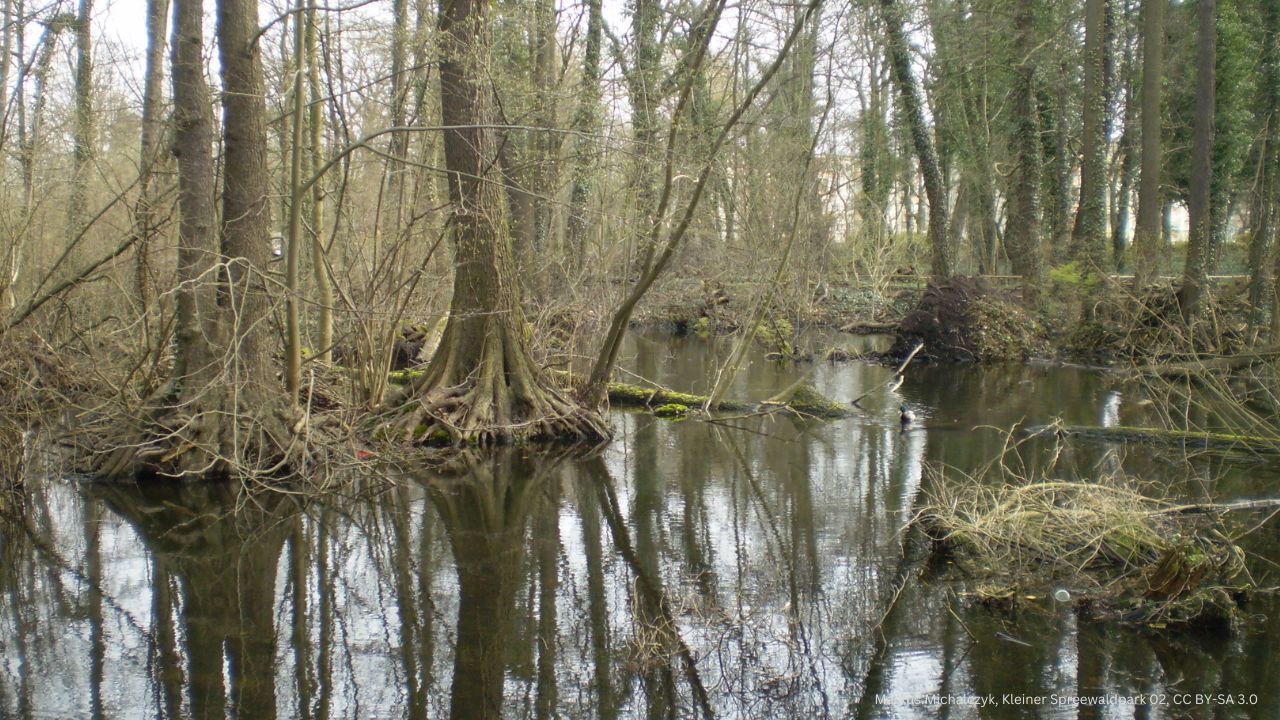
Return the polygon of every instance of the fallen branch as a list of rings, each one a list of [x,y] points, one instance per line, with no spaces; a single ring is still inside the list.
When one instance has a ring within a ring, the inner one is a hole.
[[[1178,505],[1163,511],[1169,513],[1196,514],[1218,514],[1230,512],[1264,510],[1280,508],[1280,498],[1261,498],[1259,499],[1249,499],[1218,503],[1198,503]]]
[[[1197,431],[1168,430],[1155,428],[1078,426],[1041,425],[1026,428],[1023,432],[1030,436],[1051,435],[1106,442],[1129,442],[1188,446],[1200,448],[1229,450],[1233,449],[1280,454],[1280,437],[1255,436]]]
[[[1280,347],[1272,346],[1266,348],[1235,354],[1174,363],[1157,363],[1135,367],[1132,371],[1136,374],[1148,374],[1166,377],[1192,377],[1209,373],[1216,373],[1241,369],[1259,363],[1272,361],[1280,356]]]
[[[800,414],[830,419],[850,416],[852,412],[841,404],[830,400],[808,387],[800,387],[784,402],[765,401],[758,403],[729,400],[720,400],[709,407],[709,411],[724,412],[750,412],[760,410],[788,409]],[[661,388],[647,387],[618,382],[609,382],[607,388],[609,401],[613,406],[640,408],[653,410],[672,405],[682,406],[686,408],[705,408],[709,397]],[[408,384],[422,371],[394,371],[389,374],[389,382],[396,384]],[[550,375],[557,376],[562,380],[568,376],[566,372],[548,371]]]
[[[856,321],[847,324],[839,328],[841,332],[863,335],[889,333],[897,329],[898,322],[884,322]]]
[[[893,375],[887,380],[875,386],[850,402],[851,405],[861,408],[860,401],[883,388],[891,385],[890,391],[895,390],[903,383],[905,378],[903,374],[906,368],[914,358],[924,347],[924,343],[920,342],[911,350],[905,358],[895,370]]]

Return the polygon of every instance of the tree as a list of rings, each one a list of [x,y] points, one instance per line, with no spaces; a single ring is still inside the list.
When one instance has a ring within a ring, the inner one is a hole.
[[[925,192],[929,203],[928,233],[931,251],[931,275],[936,278],[945,278],[954,274],[954,251],[949,242],[948,233],[948,212],[944,181],[938,162],[938,156],[924,120],[922,95],[911,68],[910,51],[904,26],[904,11],[899,0],[880,0],[887,39],[887,50],[894,81],[899,91],[902,117],[907,126],[924,181]]]
[[[1250,279],[1248,299],[1250,329],[1256,331],[1262,325],[1272,292],[1270,260],[1277,226],[1277,203],[1280,199],[1280,169],[1277,164],[1280,147],[1280,4],[1265,1],[1262,5],[1263,28],[1259,114],[1264,123],[1264,134],[1259,152],[1260,186],[1255,192],[1248,260]]]
[[[93,0],[80,0],[79,11],[75,20],[76,56],[74,129],[73,136],[73,163],[70,194],[68,204],[66,236],[73,241],[80,232],[84,220],[86,201],[86,173],[95,156],[95,137],[93,99],[93,69],[91,19],[93,10]]]
[[[1107,90],[1105,73],[1108,51],[1105,26],[1107,0],[1085,0],[1085,35],[1083,125],[1081,141],[1083,155],[1080,178],[1080,202],[1072,238],[1073,258],[1081,264],[1083,273],[1092,274],[1105,268],[1106,201],[1106,161],[1108,142],[1106,132]]]
[[[1036,44],[1035,27],[1038,0],[1018,0],[1014,22],[1014,56],[1016,60],[1012,99],[1013,128],[1011,142],[1014,164],[1008,187],[1008,212],[1004,237],[1013,272],[1022,276],[1023,301],[1034,305],[1038,299],[1042,270],[1041,253],[1039,191],[1041,183],[1042,161],[1038,110],[1036,104],[1036,89],[1034,56]]]
[[[268,326],[270,308],[263,278],[269,255],[269,189],[265,161],[267,140],[256,0],[221,0],[218,5],[218,34],[223,86],[223,151],[222,226],[217,229],[213,198],[212,119],[203,71],[202,0],[174,0],[173,84],[175,111],[174,151],[178,161],[180,222],[178,258],[177,357],[168,383],[146,403],[140,440],[123,444],[100,468],[105,475],[158,474],[185,477],[218,477],[256,469],[283,468],[301,456],[289,452],[291,434],[299,422],[293,405],[285,401],[278,382]]]
[[[506,214],[506,200],[500,179],[499,146],[493,95],[486,72],[491,22],[489,0],[441,0],[439,22],[441,118],[444,128],[444,149],[451,210],[450,223],[455,262],[454,288],[447,325],[426,372],[391,402],[401,408],[398,425],[412,441],[488,446],[530,440],[600,440],[610,435],[602,417],[561,395],[530,355]]]
[[[1215,0],[1197,0],[1196,8],[1197,26],[1197,78],[1188,207],[1190,229],[1180,297],[1180,304],[1184,320],[1190,324],[1200,312],[1213,253],[1212,201],[1214,128],[1216,103],[1216,49]]]
[[[592,193],[592,177],[599,154],[595,137],[601,126],[600,109],[601,51],[603,20],[601,0],[585,0],[588,17],[583,53],[583,63],[578,102],[572,121],[574,156],[567,224],[567,243],[571,261],[576,264],[582,262],[587,252],[587,205]]]
[[[720,20],[726,3],[722,0],[707,5],[691,34],[697,38],[680,62],[684,82],[679,92],[664,146],[663,181],[652,218],[646,230],[648,236],[639,266],[639,275],[612,314],[606,334],[586,382],[579,390],[579,395],[589,406],[601,406],[605,403],[607,387],[621,348],[622,340],[637,305],[669,265],[690,227],[715,166],[715,159],[738,123],[778,72],[820,4],[820,0],[810,0],[803,12],[798,12],[781,48],[756,81],[742,96],[706,148],[705,158],[692,188],[680,209],[671,220],[672,226],[667,230],[667,212],[671,205],[675,175],[675,154],[676,142],[696,77],[706,57],[708,44]]]
[[[157,165],[161,162],[165,121],[163,114],[163,65],[166,45],[165,30],[169,0],[147,0],[147,25],[148,45],[146,58],[138,184],[140,193],[134,207],[135,261],[135,288],[143,320],[144,332],[148,327],[146,316],[150,307],[153,293],[151,281],[151,256],[153,239],[157,232],[157,201],[153,178]]]
[[[1134,288],[1141,288],[1152,280],[1158,267],[1158,256],[1161,244],[1161,213],[1163,205],[1160,190],[1162,160],[1161,153],[1161,92],[1164,34],[1164,11],[1166,0],[1143,0],[1142,8],[1143,18],[1143,76],[1141,90],[1141,155],[1137,215],[1134,242],[1136,256]]]

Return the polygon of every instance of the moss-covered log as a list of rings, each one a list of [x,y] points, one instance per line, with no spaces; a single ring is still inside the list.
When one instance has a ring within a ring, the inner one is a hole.
[[[1217,450],[1237,450],[1270,453],[1280,453],[1280,437],[1257,436],[1197,431],[1183,431],[1154,428],[1040,425],[1028,427],[1023,431],[1029,435],[1056,435],[1086,440],[1106,442],[1123,442],[1174,445]]]
[[[784,402],[767,401],[758,403],[729,400],[721,400],[709,409],[716,412],[752,412],[773,409],[787,409],[800,414],[832,419],[850,416],[854,412],[851,408],[825,397],[808,386],[801,386]],[[680,405],[689,408],[703,408],[707,404],[708,396],[616,382],[610,382],[608,386],[608,398],[613,406],[653,410],[666,405]],[[393,384],[407,384],[417,378],[422,371],[394,371],[388,377]],[[563,373],[549,372],[551,376],[561,379],[568,377]]]

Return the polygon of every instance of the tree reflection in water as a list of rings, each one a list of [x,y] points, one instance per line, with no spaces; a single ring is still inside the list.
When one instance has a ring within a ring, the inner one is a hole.
[[[312,498],[281,489],[257,493],[233,486],[117,486],[33,478],[19,524],[0,527],[0,717],[397,718],[486,717],[533,718],[811,717],[1078,718],[1075,708],[908,708],[900,703],[932,694],[1032,696],[1162,692],[1256,692],[1256,708],[1220,709],[1222,718],[1270,718],[1279,698],[1273,660],[1280,645],[1280,623],[1269,619],[1226,641],[1135,632],[1080,622],[1068,606],[1031,603],[1015,614],[976,604],[934,563],[902,563],[903,534],[925,461],[972,468],[1003,445],[1004,435],[964,420],[981,407],[998,426],[1037,411],[1022,386],[1045,371],[1020,367],[1006,374],[929,367],[916,373],[905,389],[933,409],[924,428],[900,435],[891,401],[881,422],[874,416],[827,424],[779,418],[734,421],[738,428],[620,413],[618,439],[597,457],[567,458],[513,450],[467,457],[440,471],[387,469],[342,479],[340,492]],[[1060,371],[1039,398],[1074,422],[1092,418],[1108,392],[1094,376]],[[706,371],[697,357],[678,354],[643,365],[653,374]],[[1066,476],[1095,466],[1100,454],[1080,445],[1063,451]],[[1037,473],[1061,447],[1029,448],[1024,467]],[[1122,466],[1140,475],[1162,466],[1131,451]],[[1266,475],[1224,476],[1244,496]],[[786,379],[753,375],[777,370],[752,366],[743,380],[773,387]],[[1273,528],[1256,537],[1260,554],[1276,554]],[[813,378],[828,387],[845,371],[821,367]],[[1125,714],[1158,720],[1172,715],[1154,707]],[[876,383],[875,368],[859,368],[863,384]],[[1266,615],[1272,606],[1262,597],[1248,611]]]

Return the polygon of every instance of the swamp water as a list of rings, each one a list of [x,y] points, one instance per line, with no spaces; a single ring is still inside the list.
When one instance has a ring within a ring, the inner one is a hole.
[[[863,414],[831,423],[806,423],[782,417],[673,422],[635,413],[614,413],[617,440],[592,458],[527,457],[509,451],[448,476],[419,473],[345,483],[348,489],[318,498],[232,492],[225,487],[129,487],[32,477],[26,528],[0,529],[0,718],[423,718],[463,717],[1004,718],[1280,718],[1280,605],[1259,596],[1244,609],[1255,618],[1239,631],[1164,632],[1085,622],[1066,604],[1045,597],[1004,612],[967,599],[964,582],[908,582],[894,603],[904,524],[928,463],[973,472],[999,454],[1014,423],[1132,423],[1143,408],[1100,374],[1071,368],[1013,367],[911,368],[901,389],[871,395]],[[1238,464],[1217,456],[1187,461],[1180,451],[1087,444],[1058,445],[1044,438],[1022,448],[1031,467],[1055,458],[1054,477],[1087,477],[1107,469],[1170,482],[1221,499],[1275,495],[1280,479],[1275,464]],[[703,391],[716,365],[713,344],[695,339],[639,338],[632,343],[627,369],[672,388]],[[855,363],[817,366],[811,381],[830,397],[845,401],[888,379],[890,370]],[[765,398],[809,368],[757,360],[740,376],[731,397]],[[1256,580],[1264,587],[1279,585],[1280,523],[1273,519],[1249,540]],[[900,432],[896,409],[903,401],[915,409],[923,427]]]

